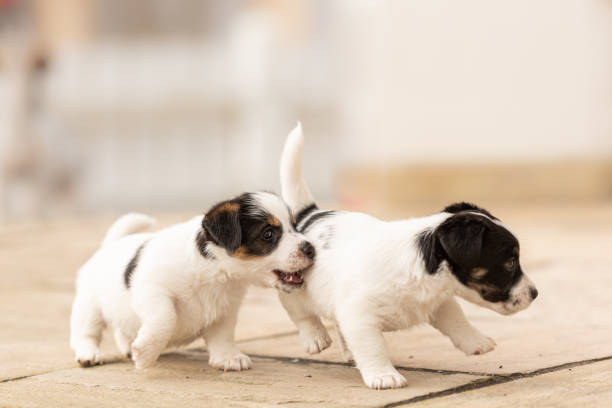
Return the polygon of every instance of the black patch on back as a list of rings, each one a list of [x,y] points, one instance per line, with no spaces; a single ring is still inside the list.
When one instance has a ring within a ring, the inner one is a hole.
[[[295,217],[296,222],[295,220],[296,225],[299,225],[301,222],[303,220],[314,211],[318,210],[317,204],[312,204],[299,211]]]
[[[430,274],[435,274],[443,261],[447,262],[453,275],[464,285],[478,291],[481,297],[490,302],[498,302],[507,300],[511,289],[520,280],[522,273],[518,259],[518,241],[507,229],[486,218],[460,210],[455,214],[448,218],[434,229],[428,229],[420,233],[416,238],[416,245],[423,259],[426,271]],[[509,271],[506,266],[508,259],[516,259],[515,266]],[[487,273],[481,276],[473,273],[475,268],[486,269]]]
[[[143,249],[147,242],[147,241],[140,245],[131,259],[127,265],[124,274],[124,282],[127,289],[129,289],[131,284],[131,278],[135,269],[136,269],[142,249]]]
[[[208,243],[208,240],[206,236],[206,231],[203,229],[198,232],[198,233],[195,240],[196,246],[203,257],[209,259],[215,259],[214,255],[209,251],[207,247]]]
[[[325,218],[332,216],[336,214],[336,211],[333,211],[329,210],[327,211],[320,211],[307,218],[303,225],[301,225],[298,229],[299,233],[304,233],[313,225],[317,222]]]
[[[497,220],[499,219],[494,216],[488,211],[471,203],[465,202],[458,202],[460,203],[455,203],[448,206],[443,209],[443,213],[444,212],[455,214],[466,211],[477,212],[481,213],[493,219]]]

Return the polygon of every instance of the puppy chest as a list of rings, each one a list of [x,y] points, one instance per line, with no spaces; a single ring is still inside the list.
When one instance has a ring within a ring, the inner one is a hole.
[[[180,337],[200,334],[202,330],[218,319],[223,317],[228,311],[232,302],[231,295],[222,290],[207,290],[193,294],[189,297],[176,298],[175,305],[177,316],[177,335]]]

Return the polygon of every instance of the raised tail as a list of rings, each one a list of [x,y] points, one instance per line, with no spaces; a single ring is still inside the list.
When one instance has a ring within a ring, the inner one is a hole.
[[[287,139],[282,154],[280,168],[280,173],[282,196],[285,201],[293,212],[297,214],[306,208],[313,206],[315,202],[310,190],[303,177],[302,172],[302,158],[303,134],[301,124],[298,122],[297,126],[292,130]]]
[[[145,230],[155,225],[156,220],[144,214],[138,213],[129,213],[122,216],[116,221],[111,226],[107,232],[101,246],[108,244],[128,235]]]

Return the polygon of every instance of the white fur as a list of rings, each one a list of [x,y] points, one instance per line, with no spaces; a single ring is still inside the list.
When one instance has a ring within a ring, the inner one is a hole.
[[[138,213],[128,213],[119,218],[116,222],[111,225],[102,243],[103,246],[119,239],[127,235],[147,230],[155,225],[156,221],[152,218],[146,215]]]
[[[213,257],[203,257],[196,245],[196,236],[201,231],[203,216],[151,233],[132,233],[154,223],[150,217],[140,214],[127,214],[111,226],[101,247],[79,271],[77,282],[77,291],[72,310],[70,344],[78,361],[83,365],[101,364],[104,360],[99,348],[103,329],[108,325],[112,326],[117,346],[122,354],[131,355],[137,368],[145,368],[151,365],[166,347],[185,345],[200,337],[205,339],[210,356],[209,363],[214,367],[226,370],[243,370],[251,367],[250,358],[239,351],[234,344],[234,331],[238,310],[248,285],[275,286],[280,282],[272,270],[279,269],[289,271],[299,270],[311,265],[312,261],[298,255],[300,245],[305,238],[292,228],[290,213],[281,199],[269,193],[255,193],[255,198],[259,207],[276,217],[281,223],[284,232],[276,250],[265,256],[240,259],[229,255],[225,249],[210,243],[207,248]],[[124,283],[124,271],[136,252],[143,245],[136,268],[132,275],[129,290]]]
[[[526,276],[513,290],[511,300],[516,302],[497,304],[484,301],[476,291],[460,284],[444,262],[435,274],[427,274],[423,260],[416,246],[416,236],[427,229],[434,228],[452,215],[445,212],[426,217],[393,222],[385,222],[364,214],[351,212],[339,212],[327,221],[314,224],[304,233],[317,250],[315,265],[306,275],[304,288],[291,294],[280,294],[281,301],[298,328],[307,352],[319,352],[331,343],[319,316],[335,321],[339,331],[342,354],[347,361],[354,359],[367,386],[376,389],[404,387],[407,380],[392,366],[382,332],[403,329],[422,323],[428,323],[450,338],[454,345],[468,355],[487,353],[495,347],[494,341],[480,332],[468,322],[455,298],[460,296],[470,301],[504,314],[513,313],[528,306],[531,301],[528,290],[532,285]],[[284,199],[295,213],[314,202],[303,179],[301,169],[302,132],[299,124],[288,137],[281,162],[281,179]],[[329,236],[333,236],[332,244],[326,243]]]

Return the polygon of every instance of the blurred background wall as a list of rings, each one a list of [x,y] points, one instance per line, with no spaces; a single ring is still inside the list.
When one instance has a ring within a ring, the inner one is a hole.
[[[201,211],[215,201],[248,189],[278,189],[278,161],[284,139],[299,118],[307,137],[305,164],[307,177],[316,195],[339,206],[358,209],[436,205],[460,199],[491,203],[612,201],[612,0],[468,0],[460,2],[445,0],[179,0],[0,0],[0,216],[3,220],[116,212],[136,209],[146,211]]]

